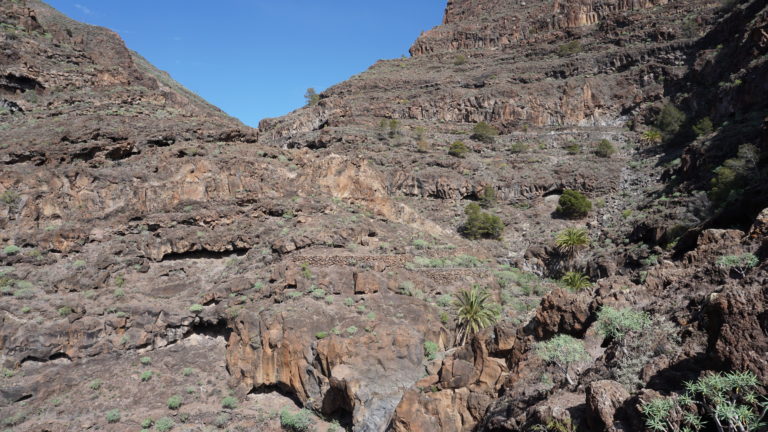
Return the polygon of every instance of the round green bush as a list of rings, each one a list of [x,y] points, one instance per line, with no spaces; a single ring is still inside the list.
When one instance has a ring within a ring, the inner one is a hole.
[[[489,144],[493,143],[495,141],[495,137],[499,134],[498,130],[489,124],[485,122],[478,122],[473,128],[471,138],[474,140]]]
[[[563,216],[569,218],[581,218],[586,216],[592,208],[592,203],[584,195],[579,192],[574,190],[566,189],[560,197],[558,203],[557,212]]]
[[[450,145],[448,153],[452,156],[456,157],[463,158],[468,151],[469,151],[465,144],[461,141],[456,141]]]
[[[610,158],[616,151],[616,150],[612,143],[606,139],[602,139],[599,143],[595,151],[596,155],[603,158]]]
[[[180,408],[183,402],[181,396],[177,395],[173,395],[175,396],[172,396],[168,399],[167,404],[168,408],[172,410],[176,410]]]
[[[119,410],[115,409],[111,410],[106,413],[106,419],[108,423],[115,423],[119,422],[121,418],[121,414]]]
[[[234,397],[230,396],[223,398],[221,404],[223,408],[228,409],[233,409],[237,407],[237,399]]]
[[[164,432],[170,431],[175,425],[174,421],[171,418],[167,417],[163,417],[158,420],[155,424],[155,428],[157,431]]]

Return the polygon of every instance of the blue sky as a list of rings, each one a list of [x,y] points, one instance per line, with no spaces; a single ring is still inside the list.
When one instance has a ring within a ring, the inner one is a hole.
[[[130,48],[138,52],[159,68],[168,72],[179,82],[245,123],[254,126],[263,118],[286,114],[304,104],[303,95],[309,86],[320,91],[366,69],[377,60],[407,56],[409,47],[421,32],[440,24],[446,0],[389,0],[385,2],[362,0],[225,0],[216,2],[192,0],[47,0],[49,4],[76,20],[107,27],[119,33]]]

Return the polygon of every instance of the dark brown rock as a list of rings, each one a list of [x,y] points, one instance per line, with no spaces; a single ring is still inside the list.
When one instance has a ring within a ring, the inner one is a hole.
[[[534,333],[538,339],[545,339],[555,334],[562,333],[578,336],[583,334],[587,329],[591,316],[590,306],[588,297],[582,294],[576,294],[564,289],[556,289],[544,298],[537,312],[534,323]]]
[[[587,420],[590,430],[599,431],[609,431],[611,432],[625,429],[621,427],[617,429],[614,424],[618,417],[617,411],[630,396],[629,392],[618,382],[607,380],[593,381],[588,385],[586,390]]]

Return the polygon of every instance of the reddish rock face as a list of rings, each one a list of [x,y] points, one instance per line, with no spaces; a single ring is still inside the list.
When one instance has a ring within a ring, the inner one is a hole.
[[[645,9],[667,4],[667,0],[626,0],[610,2],[567,0],[557,0],[551,3],[538,1],[504,0],[478,1],[474,0],[448,0],[443,25],[422,34],[409,51],[414,56],[464,50],[502,50],[511,46],[547,41],[557,40],[562,31],[597,24],[603,19],[618,12]]]
[[[448,1],[444,25],[423,34],[412,47],[413,57],[384,61],[322,93],[318,103],[250,129],[195,96],[128,49],[114,32],[73,22],[37,0],[0,1],[0,353],[0,420],[13,430],[124,430],[166,417],[180,429],[282,430],[277,412],[305,407],[356,432],[575,429],[602,431],[643,429],[638,403],[681,392],[685,383],[713,370],[749,370],[766,382],[766,227],[765,155],[752,152],[766,149],[766,19],[761,1],[744,2],[730,10],[702,0],[555,1],[467,0]],[[602,304],[648,313],[660,340],[639,348],[621,337],[606,338],[594,321]],[[588,275],[594,287],[575,293],[559,288],[555,236],[566,228],[586,228],[590,244],[572,265]],[[479,331],[467,346],[453,346],[458,323],[455,293],[476,286],[489,292],[487,308],[498,321]],[[506,225],[500,240],[468,240],[461,235],[468,203],[477,202]],[[566,333],[584,350],[567,368],[575,384],[569,387],[557,359],[545,359],[536,344]],[[564,189],[580,190],[594,203],[584,219],[563,219],[556,210]],[[725,205],[712,203],[713,170],[721,166],[741,168]],[[676,104],[688,117],[676,134],[648,134],[666,103]],[[755,253],[759,263],[744,269],[725,269],[722,256]],[[692,137],[692,127],[709,116],[715,130]],[[499,133],[479,137],[472,129],[483,120]],[[168,399],[176,395],[184,401],[177,413],[169,412]],[[461,140],[468,151],[457,158],[447,150]],[[597,154],[605,139],[616,150],[612,155]],[[314,416],[318,431],[332,425]]]
[[[392,420],[392,429],[398,431],[426,430],[445,431],[471,431],[482,418],[487,408],[502,384],[502,379],[508,371],[503,359],[491,357],[482,338],[475,338],[471,344],[447,353],[434,379],[426,378],[417,384],[417,389],[408,391],[398,405]]]
[[[590,323],[591,313],[590,300],[587,296],[576,294],[564,289],[557,289],[543,299],[533,322],[535,336],[540,339],[546,339],[556,334],[563,333],[578,336],[582,336]]]

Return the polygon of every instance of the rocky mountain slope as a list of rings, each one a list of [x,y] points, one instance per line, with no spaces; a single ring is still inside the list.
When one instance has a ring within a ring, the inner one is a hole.
[[[73,22],[37,0],[2,0],[0,43],[0,244],[0,422],[13,431],[124,430],[300,430],[305,418],[315,430],[391,431],[644,430],[652,416],[640,411],[685,391],[685,383],[733,371],[756,379],[757,401],[737,399],[757,412],[768,378],[768,278],[765,261],[768,245],[767,116],[768,5],[758,0],[722,4],[703,1],[450,0],[443,25],[424,33],[411,48],[412,57],[378,62],[365,72],[322,93],[318,100],[284,117],[264,120],[254,131],[212,107],[128,50],[114,32]],[[495,322],[461,344],[455,297],[476,285],[488,293]],[[471,239],[462,234],[469,202],[500,218],[506,228],[498,239]],[[565,219],[556,209],[565,190],[578,190],[592,201],[592,210],[583,218]],[[584,229],[590,242],[568,252],[554,238],[568,228]],[[554,361],[542,349],[551,341],[564,341]],[[677,428],[689,406],[663,418]],[[479,122],[489,123],[498,133],[472,133]],[[713,417],[701,409],[705,430],[716,430]],[[560,278],[582,275],[570,288]],[[576,347],[564,368],[561,355]]]

